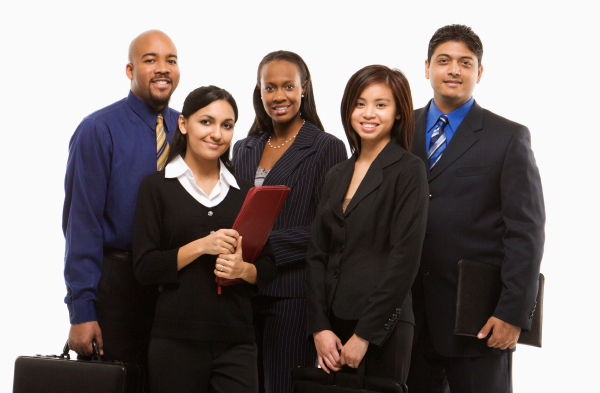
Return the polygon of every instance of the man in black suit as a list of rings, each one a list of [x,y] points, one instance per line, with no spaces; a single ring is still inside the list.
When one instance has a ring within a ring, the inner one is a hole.
[[[545,215],[540,177],[531,148],[529,129],[481,108],[473,99],[472,94],[483,73],[482,60],[483,49],[479,37],[466,25],[450,25],[438,29],[430,41],[424,72],[434,91],[434,98],[427,106],[415,111],[415,135],[412,152],[423,159],[428,169],[430,200],[426,237],[424,242],[420,269],[413,288],[413,297],[416,325],[412,362],[407,384],[411,392],[441,392],[449,387],[452,393],[512,392],[511,357],[522,329],[530,329],[538,286],[538,278],[543,251]],[[493,315],[482,328],[477,338],[454,335],[457,282],[457,263],[460,258],[501,265],[502,293]]]

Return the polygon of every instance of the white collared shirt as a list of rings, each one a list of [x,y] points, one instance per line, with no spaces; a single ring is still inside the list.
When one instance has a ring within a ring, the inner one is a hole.
[[[213,189],[210,195],[207,195],[195,182],[192,171],[187,165],[181,156],[178,156],[167,164],[165,171],[165,178],[177,178],[186,191],[200,203],[206,207],[214,207],[224,200],[231,186],[240,189],[235,178],[219,159],[220,169],[219,180]]]

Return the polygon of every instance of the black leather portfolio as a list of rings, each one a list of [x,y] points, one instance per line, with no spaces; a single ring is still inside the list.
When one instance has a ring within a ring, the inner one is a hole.
[[[502,288],[501,277],[501,266],[461,259],[458,263],[458,286],[454,334],[475,337],[493,314],[499,300]],[[540,273],[538,292],[536,302],[531,314],[532,326],[530,331],[522,330],[518,340],[518,344],[524,344],[538,347],[542,346],[543,299],[544,293],[544,276]]]

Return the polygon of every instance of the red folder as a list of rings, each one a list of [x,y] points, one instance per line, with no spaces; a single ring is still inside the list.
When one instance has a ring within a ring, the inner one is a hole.
[[[260,255],[274,224],[285,201],[290,190],[287,186],[261,186],[250,189],[246,197],[243,205],[232,227],[243,237],[242,243],[242,253],[244,262],[254,263]],[[216,277],[215,281],[219,284],[219,294],[221,290],[220,286],[226,286],[240,283],[242,279],[228,279]]]

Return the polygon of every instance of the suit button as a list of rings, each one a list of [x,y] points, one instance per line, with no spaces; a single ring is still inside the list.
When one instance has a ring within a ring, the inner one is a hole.
[[[430,234],[430,232],[428,231],[426,231],[425,235],[427,238]]]
[[[340,273],[339,269],[335,271],[334,274],[335,279],[338,279],[340,274]]]
[[[345,248],[345,247],[344,245],[340,245],[339,249],[340,253],[343,253]]]
[[[398,316],[395,312],[393,315],[392,313],[392,320],[396,320]]]
[[[390,326],[389,324],[385,324],[384,327],[385,330],[389,330]]]
[[[208,214],[208,216],[213,216],[213,212],[211,211],[209,211]]]
[[[400,314],[401,310],[401,308],[396,308],[396,314]]]
[[[430,273],[429,272],[426,268],[423,273],[424,276],[429,276]]]
[[[342,227],[342,229],[345,225],[346,224],[342,221],[341,223],[340,221],[340,227]]]
[[[432,200],[433,196],[432,198],[432,194],[429,194],[429,200]]]

